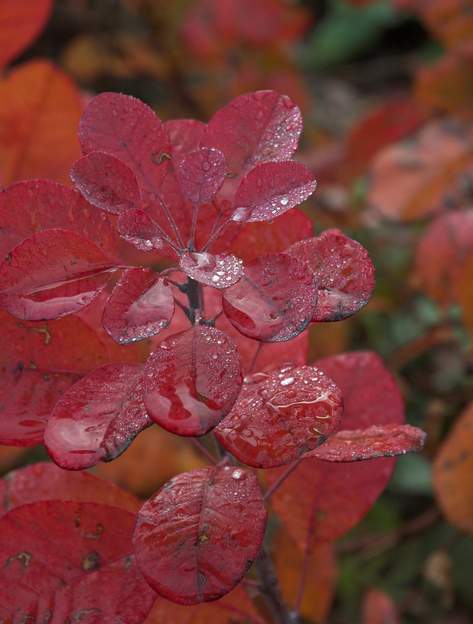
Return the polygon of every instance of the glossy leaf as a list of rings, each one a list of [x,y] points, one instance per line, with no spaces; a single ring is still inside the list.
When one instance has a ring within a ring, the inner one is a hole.
[[[152,270],[141,268],[132,268],[124,271],[120,279],[114,288],[104,310],[103,325],[107,332],[120,344],[126,344],[136,341],[145,339],[157,334],[168,325],[172,318],[174,311],[174,302],[171,289],[167,282]]]
[[[206,126],[203,122],[192,119],[175,119],[163,122],[163,127],[166,131],[168,135],[172,149],[172,155],[187,154],[196,150],[200,147],[200,143]]]
[[[62,182],[68,182],[70,165],[81,155],[77,138],[77,127],[82,109],[82,96],[69,77],[47,61],[35,60],[16,67],[4,78],[0,81],[0,131],[2,138],[0,145],[0,178],[3,185],[22,179],[42,177],[49,178]]]
[[[216,426],[221,419],[230,411],[238,395],[242,382],[238,352],[233,340],[216,328],[198,325],[188,330],[171,336],[160,343],[147,362],[144,375],[144,402],[151,417],[164,428],[174,433],[192,436],[203,435]]]
[[[75,472],[64,470],[51,463],[39,462],[11,472],[0,481],[0,499],[3,503],[0,515],[22,505],[51,500],[96,503],[111,505],[130,512],[137,512],[141,503],[130,493],[103,479],[97,477],[87,472]]]
[[[319,541],[329,541],[338,538],[354,526],[366,513],[386,486],[393,470],[395,460],[391,458],[380,458],[364,462],[345,464],[322,461],[314,458],[308,458],[303,460],[272,497],[274,508],[291,536],[304,551],[308,533]],[[341,388],[344,404],[344,411],[340,430],[355,430],[375,425],[402,424],[404,417],[403,401],[396,383],[378,356],[371,352],[353,352],[319,360],[315,364]],[[278,469],[267,472],[270,483],[274,482],[284,469]]]
[[[163,248],[163,241],[160,229],[147,213],[139,209],[133,210],[120,214],[117,221],[117,228],[121,237],[141,251],[157,251]]]
[[[342,396],[340,390],[329,378],[316,368],[307,366],[299,367],[287,366],[269,373],[256,373],[247,377],[232,411],[218,426],[215,431],[218,441],[242,463],[259,468],[270,468],[289,463],[324,442],[326,437],[338,427],[342,412]]]
[[[39,232],[26,239],[10,252],[0,266],[0,303],[2,307],[18,318],[25,320],[47,320],[73,313],[88,305],[107,284],[113,264],[100,249],[87,239],[71,231],[59,229],[52,229]]]
[[[109,256],[116,257],[119,240],[109,215],[87,203],[78,192],[50,180],[27,180],[15,183],[0,191],[0,222],[2,226],[0,233],[0,256],[3,257],[26,238],[39,231],[47,229],[60,228],[71,230],[86,237],[93,242]]]
[[[42,442],[44,430],[51,412],[55,404],[66,390],[79,379],[78,375],[63,373],[53,373],[31,369],[21,366],[14,368],[1,367],[0,372],[0,403],[1,407],[0,422],[0,444],[24,446],[31,446]]]
[[[473,502],[473,407],[471,403],[460,416],[451,432],[441,446],[434,462],[433,473],[433,481],[438,502],[443,512],[451,523],[465,531],[473,534],[473,517],[471,513]]]
[[[302,261],[306,262],[314,274],[318,289],[318,296],[316,309],[312,319],[314,322],[323,321],[335,321],[342,320],[354,314],[366,304],[371,296],[375,285],[375,269],[365,248],[357,242],[347,237],[338,228],[324,231],[320,236],[294,243],[286,252]]]
[[[151,424],[142,400],[142,367],[138,365],[112,364],[95,370],[71,387],[57,403],[49,419],[44,436],[44,443],[53,460],[62,468],[76,470],[90,467],[101,461],[108,461],[120,455],[129,445],[139,432]]]
[[[303,202],[315,191],[316,183],[310,170],[304,165],[291,161],[289,162],[272,162],[259,164],[250,171],[240,184],[235,196],[235,210],[232,216],[233,220],[241,222],[252,222],[272,220]]]
[[[416,452],[422,450],[425,442],[426,434],[421,429],[408,425],[374,425],[365,429],[355,430],[343,430],[335,433],[320,447],[310,452],[310,456],[322,460],[333,462],[348,462],[400,455],[410,452]]]
[[[131,538],[136,515],[119,508],[93,503],[50,501],[20,506],[0,518],[0,558],[2,562],[0,578],[0,617],[5,619],[20,618],[63,622],[83,619],[84,614],[91,615],[103,622],[124,621],[130,624],[141,624],[151,609],[155,595],[137,570],[131,551]]]
[[[313,316],[317,300],[317,288],[315,278],[305,263],[289,255],[281,253],[259,257],[246,265],[243,277],[234,285],[224,291],[223,298],[223,309],[228,318],[239,331],[248,337],[269,342],[291,340],[305,329]]]
[[[221,289],[227,288],[238,282],[244,272],[242,260],[232,255],[213,255],[206,252],[189,252],[182,255],[179,266],[181,270],[187,275],[202,284]]]
[[[258,163],[289,160],[296,149],[302,128],[302,121],[299,109],[287,96],[282,96],[274,91],[259,91],[239,96],[218,111],[209,122],[202,140],[202,145],[219,149],[225,156],[230,173],[241,176],[248,172]]]
[[[205,468],[181,474],[170,481],[151,499],[145,503],[139,513],[134,537],[135,553],[140,570],[153,588],[162,596],[180,604],[194,604],[217,599],[227,593],[238,583],[249,568],[259,552],[264,535],[267,515],[256,476],[251,472],[233,466],[221,465],[211,468]],[[177,526],[179,530],[170,532],[169,528]]]
[[[137,182],[134,173],[125,163],[111,155],[101,152],[91,152],[77,161],[71,169],[71,178],[76,187],[89,202],[99,208],[115,214],[120,214],[140,207],[141,199]]]
[[[29,45],[42,29],[49,15],[52,4],[52,0],[38,0],[32,3],[19,3],[4,1],[0,7],[0,66],[4,66],[27,46]]]
[[[202,147],[195,151],[188,153],[177,159],[175,164],[177,177],[184,195],[190,201],[197,206],[211,201],[223,182],[227,172],[225,160],[223,153],[217,149]]]

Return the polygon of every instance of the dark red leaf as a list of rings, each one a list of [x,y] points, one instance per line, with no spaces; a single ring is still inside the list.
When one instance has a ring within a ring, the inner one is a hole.
[[[103,320],[103,325],[107,332],[120,344],[126,344],[145,339],[157,334],[169,324],[174,312],[174,301],[171,289],[165,280],[152,270],[144,268],[132,268],[124,271],[120,279],[114,288],[110,297],[104,309]]]
[[[328,541],[336,539],[348,531],[365,515],[388,483],[396,459],[385,457],[363,462],[345,464],[324,461],[313,458],[304,459],[272,497],[274,508],[294,540],[304,549],[309,532],[315,540]],[[315,365],[336,382],[342,391],[344,406],[341,430],[363,429],[375,425],[398,425],[404,422],[403,401],[395,381],[378,356],[371,352],[353,352],[318,360]],[[278,469],[267,472],[270,482],[274,482],[284,469]]]
[[[140,208],[141,198],[136,178],[132,170],[122,161],[109,154],[101,152],[91,152],[76,162],[73,166],[71,172],[71,178],[76,187],[89,202],[99,208],[115,214],[119,214],[135,208]]]
[[[307,366],[297,367],[287,366],[269,373],[256,373],[246,378],[238,398],[230,414],[217,426],[215,433],[220,443],[242,463],[258,468],[269,468],[279,466],[293,461],[306,452],[316,448],[331,433],[338,427],[342,411],[342,398],[341,391],[329,378],[316,368]]]
[[[289,98],[272,91],[257,91],[236,98],[217,112],[210,121],[203,136],[202,145],[217,148],[225,155],[229,171],[234,175],[243,176],[257,164],[264,162],[289,160],[296,149],[302,128],[302,120],[300,110]]]
[[[163,240],[161,236],[161,232],[158,226],[147,213],[139,209],[126,212],[119,215],[117,222],[117,229],[121,237],[141,251],[156,251],[162,249],[163,245]]]
[[[56,318],[73,313],[88,305],[107,284],[113,264],[94,243],[71,231],[59,229],[52,229],[39,232],[26,239],[10,252],[0,266],[0,302],[3,308],[18,318],[26,320],[39,320]]]
[[[79,379],[78,375],[63,373],[56,373],[41,371],[20,366],[13,368],[0,367],[0,444],[20,446],[31,446],[42,442],[44,429],[54,406],[64,392],[75,382]]]
[[[69,621],[91,621],[107,624],[118,621],[130,624],[141,624],[151,609],[156,596],[138,572],[131,550],[131,539],[136,516],[120,508],[91,503],[51,501],[34,503],[17,507],[0,518],[0,582],[4,595],[0,594],[0,616],[8,621],[64,622]]]
[[[244,272],[242,260],[232,255],[215,255],[205,252],[189,252],[182,255],[179,266],[184,273],[195,280],[203,284],[219,289],[225,289],[239,281]]]
[[[72,386],[57,403],[49,419],[44,436],[44,443],[55,463],[63,468],[72,470],[88,468],[101,461],[108,461],[120,455],[129,445],[139,432],[151,424],[142,400],[142,365],[112,364],[97,369]]]
[[[350,462],[398,455],[422,450],[426,435],[421,429],[408,425],[374,425],[365,429],[351,430],[342,430],[329,437],[327,441],[318,448],[310,452],[309,456],[331,462]]]
[[[221,419],[230,411],[239,393],[242,382],[238,350],[231,338],[216,328],[198,325],[186,331],[171,336],[160,343],[158,347],[151,355],[146,365],[144,377],[145,389],[144,401],[149,414],[156,422],[169,431],[182,435],[194,436],[203,435],[216,426]]]
[[[304,165],[292,161],[288,162],[273,162],[258,164],[242,181],[235,195],[235,211],[232,216],[233,220],[243,222],[252,222],[272,220],[303,202],[315,191],[316,183],[310,170]]]
[[[194,604],[217,599],[230,591],[242,578],[258,554],[264,537],[267,515],[257,479],[253,473],[237,467],[220,464],[216,467],[199,469],[179,475],[170,481],[151,499],[145,503],[139,513],[134,538],[136,559],[141,571],[152,587],[161,595],[175,602],[183,604]]]
[[[0,482],[0,501],[3,501],[3,505],[0,509],[0,515],[18,506],[36,502],[50,500],[98,503],[115,506],[130,512],[137,512],[140,506],[140,501],[131,494],[112,483],[84,471],[76,472],[61,469],[52,463],[40,462],[8,473]]]
[[[23,240],[38,231],[46,229],[61,228],[74,231],[92,241],[108,255],[114,257],[117,253],[119,238],[114,230],[112,217],[88,204],[79,193],[58,183],[46,180],[29,180],[15,183],[0,192],[0,222],[2,226],[0,232],[0,254],[2,258]]]
[[[223,292],[223,309],[228,318],[239,331],[249,337],[268,342],[291,340],[305,329],[313,316],[317,300],[317,286],[313,275],[305,263],[287,254],[279,253],[259,257],[247,264],[243,277],[234,285]]]
[[[206,127],[205,123],[192,119],[176,119],[163,122],[163,127],[166,131],[170,140],[172,151],[174,155],[187,154],[196,150],[200,147],[201,140]]]
[[[331,229],[323,232],[320,236],[295,243],[285,252],[306,262],[314,273],[318,287],[318,301],[312,321],[335,321],[342,320],[352,315],[365,306],[371,296],[375,285],[375,269],[365,248],[357,242],[347,237],[339,229]]]
[[[175,161],[176,173],[184,196],[195,205],[199,205],[210,202],[223,182],[227,172],[225,159],[222,152],[213,148],[202,147],[195,151],[183,155]]]

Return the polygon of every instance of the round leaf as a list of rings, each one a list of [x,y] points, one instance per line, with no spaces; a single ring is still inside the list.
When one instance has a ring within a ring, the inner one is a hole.
[[[220,289],[223,289],[233,285],[240,279],[243,274],[243,265],[242,260],[232,255],[215,255],[205,252],[186,252],[181,258],[179,268],[187,275],[200,283]]]
[[[176,160],[175,164],[177,177],[181,187],[184,196],[195,205],[200,205],[209,202],[214,196],[224,181],[227,171],[224,155],[218,150],[211,148],[202,147],[195,151],[186,154]]]

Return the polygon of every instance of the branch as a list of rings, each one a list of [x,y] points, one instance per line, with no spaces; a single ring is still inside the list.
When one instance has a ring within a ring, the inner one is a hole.
[[[272,620],[273,624],[297,624],[298,620],[291,613],[283,599],[273,562],[266,549],[263,547],[260,554],[255,563],[256,569],[261,582],[260,589],[261,596],[264,598],[272,616]]]

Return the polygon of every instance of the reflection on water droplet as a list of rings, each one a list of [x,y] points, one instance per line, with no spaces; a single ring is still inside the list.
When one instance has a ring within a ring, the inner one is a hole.
[[[244,476],[244,474],[242,470],[238,469],[235,469],[232,474],[232,478],[236,480],[241,480]]]
[[[281,380],[280,385],[284,386],[288,386],[294,383],[295,380],[294,377],[288,377]]]

